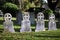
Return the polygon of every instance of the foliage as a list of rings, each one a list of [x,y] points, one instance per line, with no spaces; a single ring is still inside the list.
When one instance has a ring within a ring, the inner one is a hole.
[[[3,7],[5,8],[9,8],[13,9],[18,10],[18,9],[17,5],[16,5],[12,3],[5,3]]]
[[[6,1],[0,0],[0,11],[2,8],[2,6],[5,2]]]
[[[28,1],[24,1],[24,9],[25,11],[32,7],[35,7],[35,5],[33,1],[32,3]]]
[[[18,6],[12,3],[7,3],[9,2],[5,3],[2,7],[3,8],[3,12],[7,13],[7,12],[12,14],[13,12],[15,15],[15,12],[16,14],[19,9]]]
[[[24,1],[24,10],[29,10],[29,8],[36,8],[34,7],[38,8],[41,7],[41,4],[39,0],[27,0],[29,1]]]
[[[34,2],[27,4],[26,8],[27,7],[28,8],[35,7]]]
[[[48,10],[44,10],[44,14],[46,19],[48,19],[49,15],[54,13],[53,12],[51,9],[46,9]]]
[[[53,11],[50,9],[48,9],[43,12],[50,14],[48,15],[53,14]]]

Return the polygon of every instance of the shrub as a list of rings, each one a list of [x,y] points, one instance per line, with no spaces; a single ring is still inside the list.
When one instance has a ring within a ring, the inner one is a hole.
[[[3,10],[6,14],[7,12],[13,14],[11,15],[15,15],[15,13],[17,13],[19,9],[18,6],[12,3],[5,3],[3,6]]]
[[[45,13],[48,13],[49,15],[54,13],[53,12],[51,9],[47,9],[49,10],[45,10]]]
[[[46,9],[48,10],[44,10],[44,14],[46,19],[48,19],[49,15],[54,13],[53,12],[51,9]]]

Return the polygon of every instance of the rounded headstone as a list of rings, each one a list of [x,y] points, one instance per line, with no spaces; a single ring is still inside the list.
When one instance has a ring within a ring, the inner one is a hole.
[[[3,23],[4,27],[4,31],[14,33],[15,31],[13,27],[13,22],[11,21],[12,19],[12,15],[10,13],[6,13],[4,16],[4,18],[5,22]]]
[[[52,14],[49,16],[49,23],[48,27],[49,25],[48,30],[56,30],[57,28],[56,27],[55,16],[56,15]]]
[[[37,15],[38,22],[39,21],[45,20],[44,19],[44,14],[41,12],[40,11]]]
[[[28,12],[24,12],[23,16],[23,20],[29,20],[30,17]]]
[[[45,31],[45,27],[43,26],[45,26],[44,19],[44,14],[41,12],[40,11],[37,15],[37,20],[36,24],[37,22],[35,32],[44,31]]]
[[[31,32],[31,27],[30,29],[31,24],[30,26],[30,20],[29,19],[30,17],[28,12],[24,12],[23,17],[23,19],[21,23],[21,27],[20,32]]]
[[[4,20],[7,21],[11,21],[12,19],[12,15],[10,13],[6,13],[4,16]]]
[[[55,15],[53,14],[52,13],[49,17],[50,22],[51,21],[54,21],[55,19]]]

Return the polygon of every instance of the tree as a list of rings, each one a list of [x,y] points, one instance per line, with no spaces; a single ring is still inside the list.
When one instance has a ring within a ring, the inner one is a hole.
[[[18,6],[12,3],[7,2],[7,3],[4,4],[2,8],[3,12],[6,13],[10,13],[14,16],[15,16],[19,9]]]
[[[50,9],[55,10],[55,6],[56,7],[58,2],[60,1],[58,0],[54,1],[50,0],[48,0],[48,5]]]
[[[16,15],[16,20],[17,24],[21,24],[22,16],[22,11],[24,7],[24,0],[18,0],[19,4],[19,10],[17,14]]]

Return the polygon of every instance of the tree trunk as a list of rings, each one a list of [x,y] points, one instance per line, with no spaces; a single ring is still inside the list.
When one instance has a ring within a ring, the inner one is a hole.
[[[48,5],[50,9],[55,10],[55,6],[56,7],[58,2],[60,1],[58,0],[55,1],[57,2],[52,2],[52,0],[48,0]]]
[[[17,24],[21,25],[22,17],[22,12],[19,11],[16,16],[16,20]]]
[[[35,22],[35,17],[34,12],[30,12],[30,20],[31,24],[33,24],[34,26]]]

